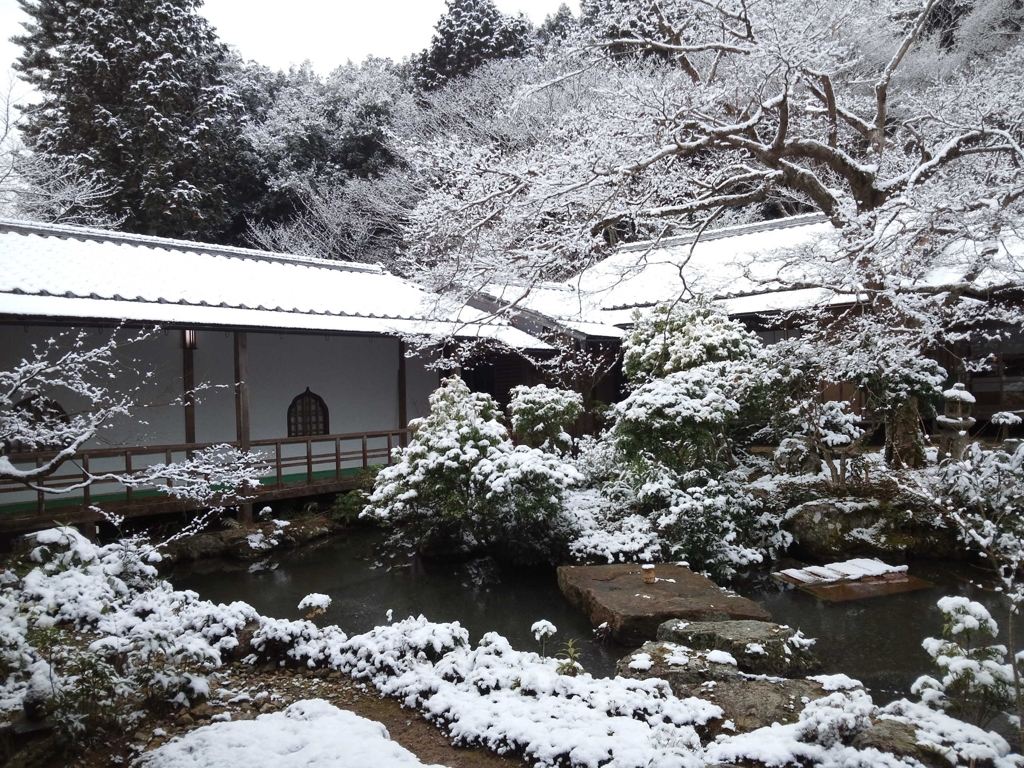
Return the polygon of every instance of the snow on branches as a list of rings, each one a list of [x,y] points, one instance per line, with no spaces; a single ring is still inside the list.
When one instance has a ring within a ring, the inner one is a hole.
[[[150,334],[144,330],[122,339],[115,331],[105,342],[91,346],[85,331],[65,331],[32,348],[32,354],[9,370],[0,371],[0,478],[49,494],[72,494],[98,481],[113,481],[129,487],[151,486],[175,498],[193,501],[201,507],[227,503],[258,483],[264,463],[258,455],[243,452],[226,444],[197,450],[184,461],[148,465],[131,473],[92,472],[79,465],[75,474],[82,479],[55,485],[45,485],[43,480],[56,474],[82,449],[99,437],[119,419],[128,419],[140,402],[144,386],[125,375],[124,364],[117,352],[145,340]],[[34,467],[11,459],[22,451],[42,454]],[[57,401],[68,404],[67,411]]]

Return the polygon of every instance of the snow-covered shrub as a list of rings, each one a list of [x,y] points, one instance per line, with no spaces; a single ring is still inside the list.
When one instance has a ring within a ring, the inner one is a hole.
[[[633,329],[622,341],[624,373],[632,383],[639,384],[677,372],[714,362],[745,360],[757,355],[761,346],[757,337],[702,297],[692,302],[682,302],[657,305],[647,314],[635,313]]]
[[[128,729],[149,711],[159,711],[207,695],[206,673],[237,647],[236,631],[257,617],[252,607],[239,603],[224,607],[200,602],[194,592],[176,592],[157,576],[153,563],[160,559],[154,547],[131,539],[99,547],[71,528],[60,528],[34,534],[37,545],[27,558],[33,566],[21,579],[7,574],[0,589],[0,611],[17,611],[5,625],[4,654],[8,675],[4,687],[3,708],[16,707],[24,701],[52,718],[63,737],[74,742],[104,738],[107,733]]]
[[[488,394],[472,393],[460,378],[449,378],[430,396],[431,415],[414,423],[417,433],[406,448],[395,449],[395,463],[380,471],[363,515],[377,520],[392,528],[391,546],[429,552],[450,549],[494,549],[521,558],[549,557],[561,547],[568,535],[563,509],[563,492],[582,479],[577,469],[559,457],[536,448],[514,445],[499,418],[498,406]]]
[[[1024,588],[1017,577],[1024,562],[1024,444],[1011,453],[1004,450],[987,450],[977,443],[970,443],[960,460],[948,459],[940,466],[938,494],[939,501],[956,527],[963,543],[969,548],[982,554],[1001,580],[1005,593],[1013,603],[1024,602]]]
[[[1004,662],[1008,651],[1004,645],[984,645],[985,640],[997,637],[998,627],[985,607],[962,596],[948,596],[940,599],[937,604],[944,616],[943,639],[927,637],[921,644],[943,673],[941,680],[922,675],[913,685],[912,692],[921,696],[922,702],[930,707],[943,710],[960,719],[985,727],[998,714],[1014,706],[1012,665]]]
[[[647,456],[677,471],[684,472],[696,469],[719,471],[732,464],[731,448],[727,436],[728,423],[742,410],[733,388],[728,365],[712,364],[654,379],[635,388],[625,400],[615,406],[615,421],[613,437],[620,453],[628,461],[640,456]]]
[[[520,443],[530,447],[563,454],[568,453],[572,447],[572,438],[565,429],[574,424],[583,411],[583,397],[575,392],[551,388],[541,384],[533,387],[519,386],[512,388],[509,409],[512,432]]]
[[[820,459],[828,470],[830,485],[842,488],[846,486],[852,460],[856,459],[860,443],[866,432],[859,426],[859,417],[851,411],[850,404],[845,401],[823,401],[819,398],[807,398],[789,410],[795,431],[808,442],[814,455]]]

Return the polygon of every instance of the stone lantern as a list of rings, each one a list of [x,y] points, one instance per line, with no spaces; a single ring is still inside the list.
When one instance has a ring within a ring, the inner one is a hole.
[[[977,421],[970,415],[976,400],[963,383],[957,383],[950,389],[943,392],[945,402],[943,415],[937,417],[936,421],[940,434],[939,448],[942,455],[947,455],[959,459],[963,454],[969,435],[969,431]]]

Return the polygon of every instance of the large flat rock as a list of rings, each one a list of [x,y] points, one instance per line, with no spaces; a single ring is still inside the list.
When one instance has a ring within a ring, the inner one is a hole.
[[[586,614],[595,628],[607,623],[610,636],[621,644],[636,646],[655,638],[660,624],[673,619],[696,621],[752,620],[771,621],[771,614],[754,602],[723,589],[710,580],[683,567],[670,564],[658,564],[656,584],[644,584],[640,566],[634,563],[591,566],[563,566],[558,568],[558,582],[563,595],[577,608]]]

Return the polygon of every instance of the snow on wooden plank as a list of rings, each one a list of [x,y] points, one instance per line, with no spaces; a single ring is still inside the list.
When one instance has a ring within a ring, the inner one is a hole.
[[[933,586],[930,582],[908,575],[906,565],[893,566],[876,559],[866,558],[855,558],[847,561],[820,566],[786,569],[772,574],[776,579],[796,586],[821,598],[831,601],[844,601],[927,588]]]

